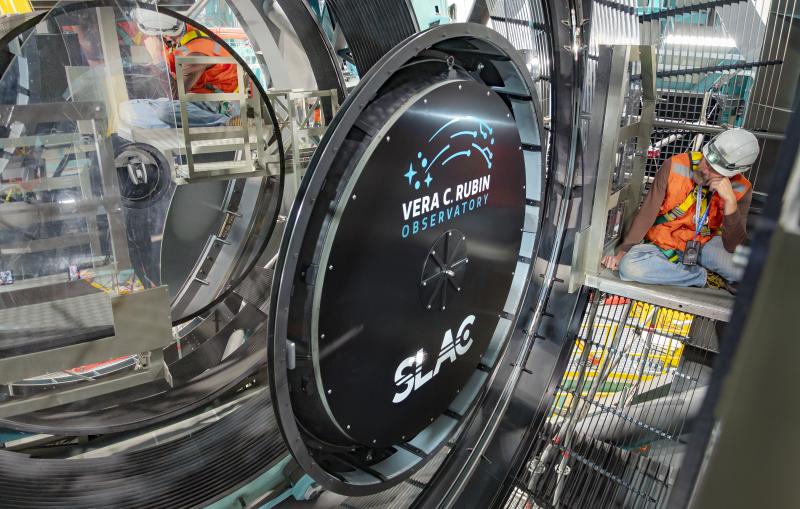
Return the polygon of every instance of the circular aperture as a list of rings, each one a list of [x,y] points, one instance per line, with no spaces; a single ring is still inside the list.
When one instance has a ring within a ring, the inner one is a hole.
[[[153,202],[161,198],[170,187],[170,167],[162,153],[150,145],[138,143],[132,143],[124,146],[117,150],[115,161],[120,189],[120,194],[126,206],[140,208],[151,206]]]
[[[367,150],[341,198],[324,245],[317,285],[320,300],[312,318],[319,332],[312,339],[318,386],[333,425],[359,444],[386,446],[412,438],[445,411],[478,367],[496,328],[509,292],[521,240],[525,204],[524,165],[517,128],[503,99],[482,84],[461,79],[434,85],[415,96],[394,116]],[[420,268],[432,291],[420,291]]]
[[[425,259],[419,285],[422,305],[427,309],[445,311],[450,302],[456,294],[461,292],[469,260],[467,253],[467,238],[461,231],[453,229],[442,234],[436,241]]]

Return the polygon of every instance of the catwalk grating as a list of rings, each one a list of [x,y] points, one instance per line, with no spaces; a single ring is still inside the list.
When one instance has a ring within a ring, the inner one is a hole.
[[[566,368],[558,385],[545,420],[535,429],[533,449],[505,507],[548,507],[569,508],[604,507],[657,508],[665,504],[683,458],[694,421],[704,398],[717,350],[717,322],[660,306],[595,291],[583,318],[580,331],[573,343]]]

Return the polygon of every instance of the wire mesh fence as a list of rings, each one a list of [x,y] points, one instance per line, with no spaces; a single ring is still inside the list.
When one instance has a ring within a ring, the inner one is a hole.
[[[580,330],[572,345],[568,365],[560,381],[545,420],[534,432],[535,445],[524,469],[516,478],[515,488],[505,506],[511,508],[571,508],[604,507],[658,508],[664,506],[687,445],[692,426],[705,394],[717,349],[717,322],[679,311],[605,293],[595,291],[583,318]]]
[[[784,63],[796,45],[792,22],[797,16],[797,0],[712,0],[685,2],[670,0],[594,0],[592,7],[592,27],[587,74],[587,101],[591,100],[593,68],[592,58],[597,58],[598,45],[644,44],[657,46],[657,87],[659,98],[656,120],[684,123],[686,129],[654,130],[647,173],[651,178],[665,158],[697,146],[710,136],[698,133],[700,127],[743,127],[756,131],[782,132],[785,127],[796,86],[796,76],[788,76]],[[757,161],[749,175],[754,187],[766,189],[757,182],[767,174],[772,161],[768,154]]]

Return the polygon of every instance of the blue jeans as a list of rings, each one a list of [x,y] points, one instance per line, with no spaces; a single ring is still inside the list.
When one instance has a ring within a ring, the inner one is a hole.
[[[238,101],[227,103],[227,111],[222,112],[222,103],[216,102],[202,101],[204,102],[187,102],[186,106],[188,117],[190,127],[204,127],[223,126],[232,118],[240,115],[240,105]],[[159,120],[173,127],[182,127],[180,115],[180,104],[179,100],[159,99],[153,102],[153,106],[156,111]]]
[[[670,262],[656,245],[650,244],[640,244],[633,247],[621,260],[619,266],[619,275],[621,280],[639,282],[649,284],[657,284],[677,286],[694,286],[701,287],[705,286],[707,277],[707,269],[717,273],[730,282],[738,282],[742,276],[742,269],[733,265],[733,254],[725,250],[720,236],[715,236],[701,248],[697,265],[691,266]],[[679,258],[684,254],[680,251]]]

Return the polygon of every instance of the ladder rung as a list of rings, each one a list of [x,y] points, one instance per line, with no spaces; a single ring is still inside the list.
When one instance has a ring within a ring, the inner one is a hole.
[[[197,131],[190,129],[185,141],[189,142],[215,140],[244,139],[245,135],[245,130],[240,127],[227,127],[223,130],[207,131]]]
[[[194,173],[207,172],[236,172],[243,170],[251,171],[254,166],[250,164],[245,160],[240,161],[232,161],[210,162],[202,162],[194,164]],[[187,165],[182,165],[181,168],[183,168]]]
[[[228,152],[244,150],[247,148],[243,142],[239,142],[237,143],[205,144],[197,146],[193,146],[191,151],[193,155],[202,154]]]
[[[243,102],[247,100],[245,95],[238,93],[188,93],[183,96],[183,102],[203,102],[207,101],[211,102],[226,101],[234,101]]]

